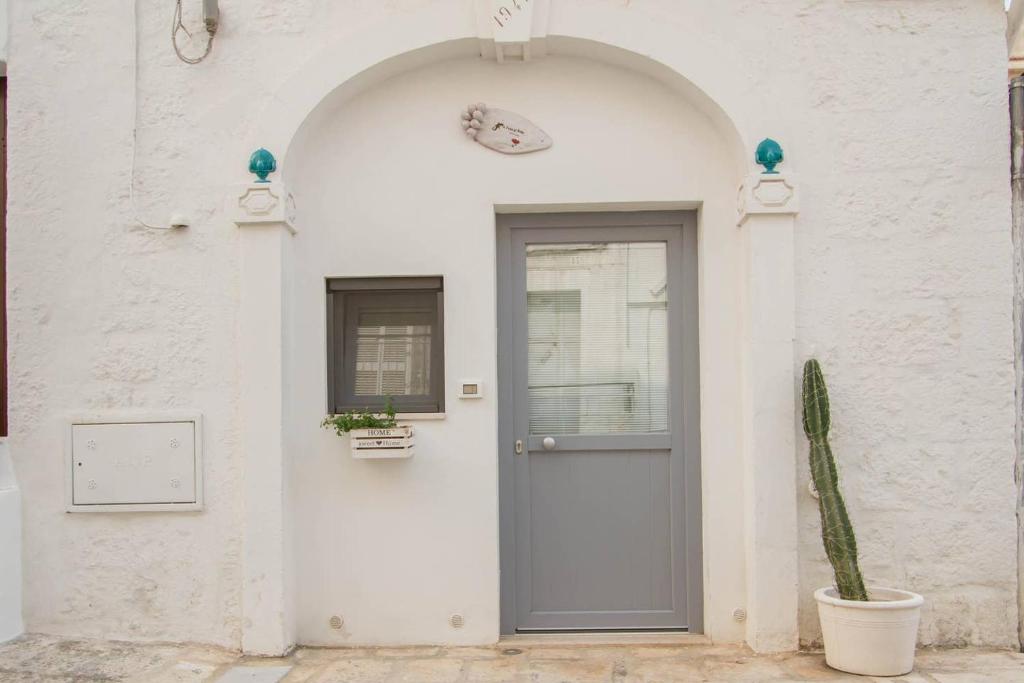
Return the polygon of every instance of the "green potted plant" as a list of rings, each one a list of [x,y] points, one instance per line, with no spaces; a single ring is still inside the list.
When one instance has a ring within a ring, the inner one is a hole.
[[[350,411],[325,417],[321,426],[328,429],[334,429],[339,436],[349,435],[351,445],[352,457],[358,459],[385,459],[408,458],[413,455],[413,428],[409,426],[398,426],[396,418],[396,412],[389,397],[383,414],[372,413],[368,408],[361,411]]]
[[[882,587],[866,586],[859,566],[854,531],[839,487],[837,469],[829,442],[830,413],[827,389],[818,360],[809,359],[803,368],[803,429],[810,443],[810,470],[819,505],[823,544],[835,576],[835,586],[818,589],[814,594],[818,607],[827,664],[833,668],[855,674],[878,676],[902,675],[912,671],[923,596],[908,591]]]

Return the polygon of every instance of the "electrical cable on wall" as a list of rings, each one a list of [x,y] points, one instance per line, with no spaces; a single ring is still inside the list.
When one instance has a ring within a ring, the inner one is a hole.
[[[138,141],[138,66],[139,62],[138,41],[138,0],[132,0],[132,29],[131,34],[132,44],[132,86],[134,95],[132,121],[132,144],[129,181],[129,199],[133,217],[136,223],[148,229],[161,230],[168,230],[187,226],[187,220],[173,216],[169,225],[156,225],[148,223],[140,217],[135,198],[135,176]],[[219,24],[218,0],[203,0],[203,16],[208,38],[206,48],[202,55],[196,58],[191,58],[182,54],[177,43],[177,34],[179,30],[184,31],[191,38],[191,34],[182,23],[182,0],[176,0],[171,33],[172,46],[179,59],[189,64],[197,64],[207,57],[212,49],[213,39]]]
[[[133,217],[136,223],[146,228],[164,230],[170,229],[171,225],[154,225],[146,222],[140,217],[136,202],[134,190],[135,180],[135,173],[138,141],[138,64],[139,60],[138,47],[138,15],[137,6],[138,0],[132,0],[132,29],[131,33],[132,43],[132,90],[133,94],[132,125],[132,143],[129,183],[129,199]]]
[[[191,40],[192,34],[184,25],[182,19],[182,0],[176,0],[174,15],[172,23],[171,36],[172,45],[177,56],[183,62],[190,64],[197,64],[204,60],[210,53],[212,49],[215,35],[219,24],[219,13],[217,0],[203,0],[203,15],[204,23],[208,36],[205,49],[199,57],[189,57],[183,54],[178,44],[177,38],[179,31],[183,31]]]

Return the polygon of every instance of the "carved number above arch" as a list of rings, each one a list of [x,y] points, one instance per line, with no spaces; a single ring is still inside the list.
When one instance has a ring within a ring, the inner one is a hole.
[[[510,4],[501,5],[497,8],[496,12],[492,17],[499,27],[504,28],[506,20],[507,21],[513,18],[513,11],[522,11],[524,5],[529,4],[532,0],[511,0]]]

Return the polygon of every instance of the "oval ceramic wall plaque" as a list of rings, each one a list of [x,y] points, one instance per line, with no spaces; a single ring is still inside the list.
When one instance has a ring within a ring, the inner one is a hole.
[[[487,108],[484,103],[470,104],[461,115],[463,128],[466,134],[480,144],[490,149],[507,154],[522,154],[546,149],[552,146],[552,139],[543,130],[521,115],[501,109]]]

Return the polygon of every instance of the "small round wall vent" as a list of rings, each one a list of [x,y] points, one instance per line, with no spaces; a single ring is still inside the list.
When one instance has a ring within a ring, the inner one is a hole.
[[[338,615],[330,616],[329,622],[329,626],[335,630],[339,630],[343,627],[344,623],[342,618]]]
[[[738,622],[744,622],[747,618],[747,611],[743,608],[736,608],[732,614],[734,619]]]
[[[452,628],[458,629],[463,627],[465,623],[464,617],[460,614],[452,614],[449,619],[449,622]]]

